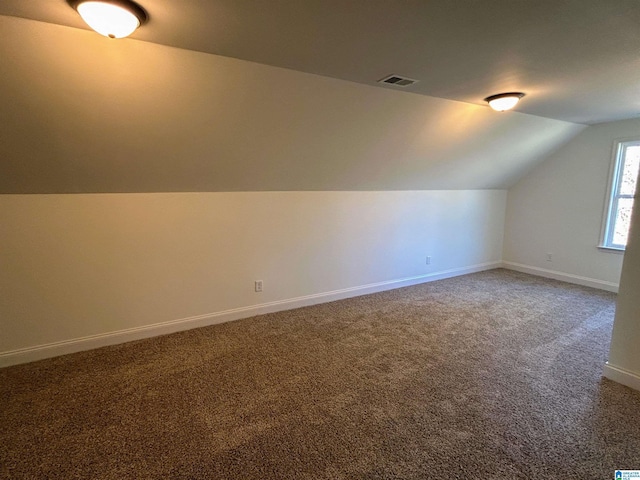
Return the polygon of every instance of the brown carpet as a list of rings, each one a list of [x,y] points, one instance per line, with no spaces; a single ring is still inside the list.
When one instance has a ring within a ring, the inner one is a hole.
[[[0,478],[126,479],[131,478],[234,479],[609,479],[616,468],[640,468],[640,393],[600,377],[609,346],[615,296],[605,292],[503,270],[486,272],[90,351],[0,370]]]

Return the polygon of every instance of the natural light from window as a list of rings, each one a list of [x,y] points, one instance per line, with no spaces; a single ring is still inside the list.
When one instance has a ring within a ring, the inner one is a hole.
[[[612,171],[611,190],[603,235],[602,247],[620,250],[624,250],[626,246],[637,183],[640,164],[640,140],[619,142],[616,151],[615,164]]]

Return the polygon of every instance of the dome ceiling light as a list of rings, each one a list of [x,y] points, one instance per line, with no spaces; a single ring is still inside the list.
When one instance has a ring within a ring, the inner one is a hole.
[[[526,94],[519,92],[512,92],[508,93],[503,93],[490,96],[484,99],[489,105],[493,109],[497,111],[504,111],[512,109],[519,101]]]
[[[144,9],[137,4],[129,0],[69,0],[69,4],[76,10],[87,24],[98,33],[110,38],[122,38],[128,36],[133,33],[136,29],[147,21],[148,17]]]

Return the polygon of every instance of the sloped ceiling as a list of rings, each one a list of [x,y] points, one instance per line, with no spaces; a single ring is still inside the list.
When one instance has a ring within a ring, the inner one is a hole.
[[[179,49],[133,39],[113,41],[86,30],[6,16],[0,18],[0,103],[0,193],[321,190],[398,190],[507,188],[552,151],[578,133],[585,126],[516,112],[496,113],[488,107],[366,85],[215,55]]]
[[[0,95],[2,99],[0,149],[2,160],[0,188],[3,193],[314,190],[373,190],[506,188],[546,154],[585,127],[565,122],[515,113],[498,114],[485,107],[389,90],[212,55],[176,49],[138,41],[111,41],[88,31],[2,16]]]
[[[230,0],[138,0],[150,15],[150,22],[132,36],[140,40],[241,59],[370,85],[392,73],[420,80],[409,90],[415,93],[482,105],[485,96],[506,91],[524,91],[528,97],[517,107],[520,112],[578,123],[592,124],[640,116],[640,89],[638,73],[640,69],[640,2],[635,0]],[[0,4],[0,15],[11,15],[80,28],[88,28],[64,0],[3,0]]]

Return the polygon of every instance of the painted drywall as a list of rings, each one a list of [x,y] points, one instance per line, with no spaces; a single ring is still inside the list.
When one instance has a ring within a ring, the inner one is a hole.
[[[211,191],[296,191],[464,189],[505,189],[549,153],[575,135],[584,126],[512,112],[499,114],[486,107],[374,87],[213,55],[127,39],[113,41],[92,32],[13,17],[0,17],[0,125],[0,193],[57,193]]]
[[[0,291],[0,364],[31,357],[12,357],[11,351],[41,346],[173,321],[178,329],[196,325],[189,318],[214,323],[218,312],[253,312],[246,307],[268,304],[277,309],[289,308],[302,297],[318,302],[327,300],[322,294],[339,291],[345,296],[368,292],[358,287],[405,279],[427,281],[430,275],[496,266],[501,258],[506,191],[310,192],[0,195]],[[254,293],[254,280],[264,280],[264,292]],[[379,288],[399,286],[388,282]]]
[[[640,391],[640,298],[638,294],[640,282],[640,209],[635,206],[632,216],[632,222],[623,264],[611,343],[608,363],[605,369],[605,375],[610,378]]]
[[[623,257],[621,253],[599,249],[600,238],[604,211],[607,200],[607,190],[614,143],[618,138],[640,137],[640,119],[627,120],[590,126],[548,158],[509,190],[505,229],[504,252],[503,258],[511,267],[535,273],[616,291],[619,280]],[[547,261],[547,253],[552,253],[552,262]]]

